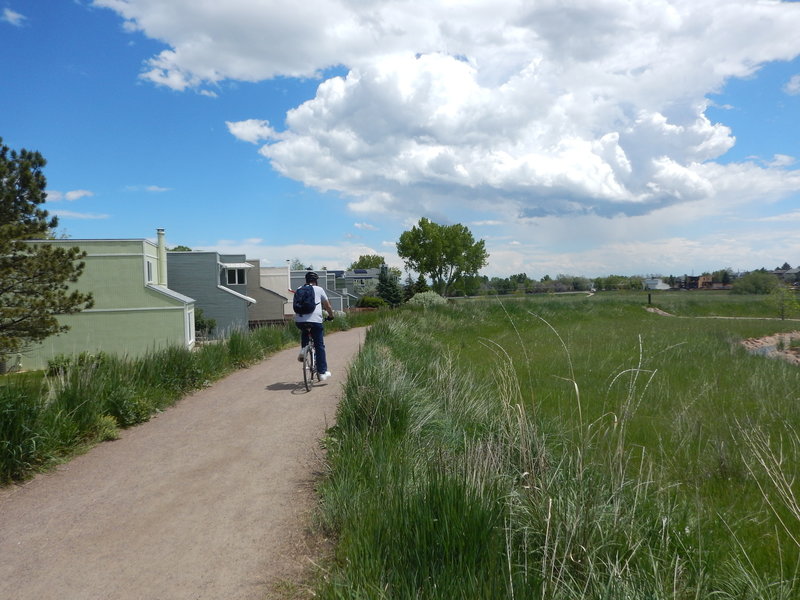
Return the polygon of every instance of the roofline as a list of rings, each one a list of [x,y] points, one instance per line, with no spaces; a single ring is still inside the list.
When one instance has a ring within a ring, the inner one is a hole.
[[[217,285],[217,288],[233,295],[237,297],[253,304],[255,304],[258,302],[252,298],[235,291],[231,289],[221,285]]]
[[[148,283],[146,286],[147,288],[152,290],[163,294],[171,298],[178,300],[187,304],[196,304],[194,299],[179,293],[169,288]]]

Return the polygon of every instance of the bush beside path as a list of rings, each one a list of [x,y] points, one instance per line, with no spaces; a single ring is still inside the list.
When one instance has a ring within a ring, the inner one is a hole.
[[[308,522],[315,505],[314,480],[322,461],[318,441],[333,422],[348,364],[364,342],[364,327],[325,336],[333,378],[306,393],[302,386],[296,348],[281,351],[253,366],[234,373],[203,390],[190,395],[149,422],[121,432],[120,440],[104,443],[52,472],[0,491],[0,598],[30,599],[55,598],[88,600],[145,599],[260,599],[275,597],[282,581],[298,580],[315,551],[307,539]]]

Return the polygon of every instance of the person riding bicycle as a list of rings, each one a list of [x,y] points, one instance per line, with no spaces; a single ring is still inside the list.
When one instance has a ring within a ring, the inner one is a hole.
[[[318,286],[318,275],[314,272],[307,272],[305,276],[306,284],[311,284],[315,297],[315,306],[313,312],[301,315],[296,313],[295,318],[296,325],[301,331],[301,351],[297,359],[302,362],[304,357],[303,349],[308,343],[309,333],[308,329],[310,326],[310,334],[313,338],[316,352],[317,370],[321,381],[328,379],[333,374],[328,370],[324,342],[323,309],[327,312],[329,321],[334,318],[334,312],[324,289]]]

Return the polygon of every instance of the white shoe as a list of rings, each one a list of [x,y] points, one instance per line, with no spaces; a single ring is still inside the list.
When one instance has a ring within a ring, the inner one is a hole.
[[[319,381],[324,381],[331,377],[332,375],[333,374],[329,371],[325,371],[327,372],[320,374],[319,379],[321,380]]]

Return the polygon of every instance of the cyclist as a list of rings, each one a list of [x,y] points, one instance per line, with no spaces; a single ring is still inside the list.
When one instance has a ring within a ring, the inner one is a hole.
[[[310,334],[313,338],[316,351],[317,370],[321,382],[329,378],[333,375],[328,371],[324,341],[323,308],[328,315],[328,321],[334,318],[334,312],[324,289],[318,286],[318,275],[314,272],[307,272],[305,276],[306,283],[313,286],[315,297],[315,307],[313,312],[303,315],[295,315],[296,326],[301,330],[301,351],[297,359],[302,362],[304,357],[302,349],[308,344],[309,333],[306,324],[310,325]]]

